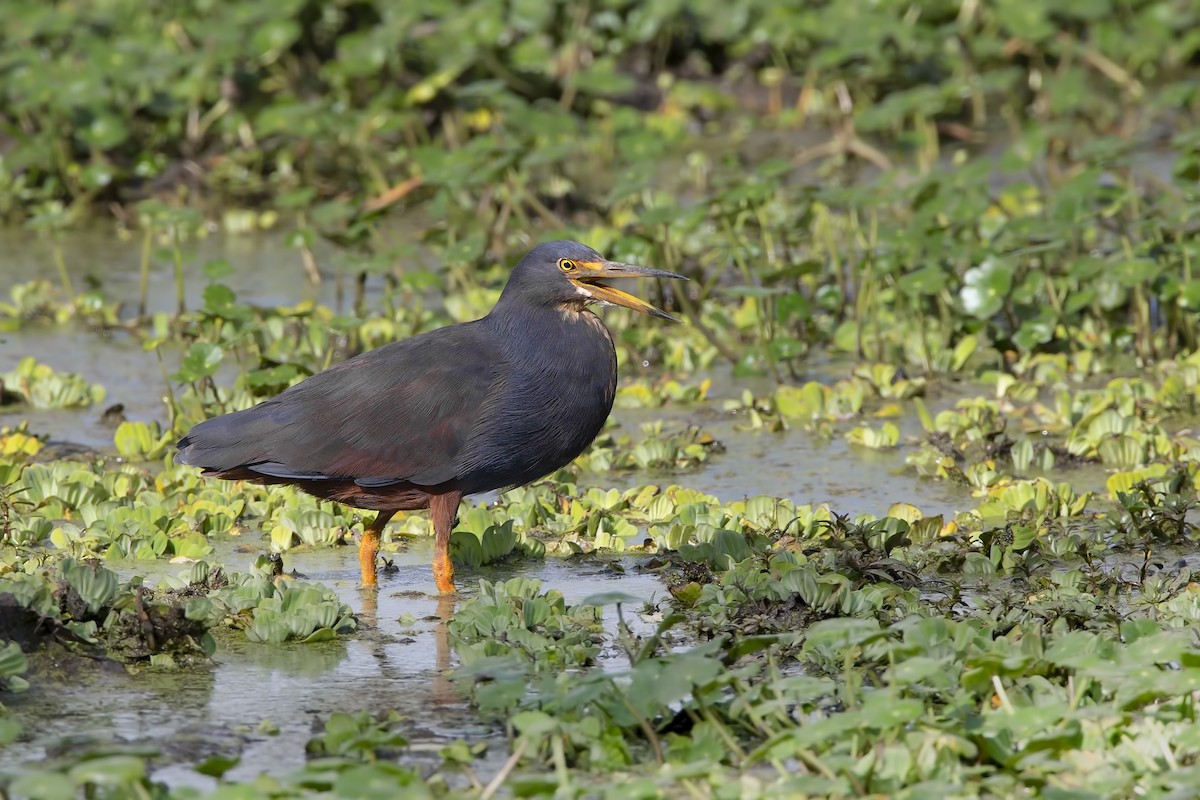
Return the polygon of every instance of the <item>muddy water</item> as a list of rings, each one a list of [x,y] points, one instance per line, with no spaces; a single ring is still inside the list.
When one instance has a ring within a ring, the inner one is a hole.
[[[379,591],[370,593],[358,586],[358,560],[353,548],[288,553],[287,568],[330,587],[360,613],[361,631],[334,642],[317,644],[260,645],[247,642],[240,634],[222,636],[213,667],[163,672],[151,670],[133,679],[121,673],[98,671],[82,676],[38,675],[28,692],[5,699],[11,712],[35,737],[0,750],[0,770],[60,753],[115,747],[140,747],[160,751],[155,776],[174,784],[208,785],[212,782],[187,767],[212,755],[241,756],[242,761],[228,776],[248,779],[265,771],[278,773],[304,765],[306,742],[333,711],[396,710],[404,716],[408,763],[437,765],[439,748],[454,739],[499,740],[500,732],[474,715],[444,675],[452,660],[445,623],[455,602],[433,595],[430,542],[419,541],[393,556],[397,572],[381,575]],[[517,576],[536,578],[561,591],[570,603],[616,589],[648,601],[664,594],[656,577],[638,570],[637,559],[621,558],[624,575],[597,562],[569,562],[558,558],[458,572],[462,599],[475,595],[480,577],[496,580]],[[254,555],[235,552],[227,543],[213,559],[233,570],[248,570]],[[128,574],[146,574],[146,564],[118,563],[113,566]],[[622,662],[616,653],[604,653],[601,665],[618,669]],[[605,627],[615,633],[615,609],[605,609]],[[624,618],[637,630],[650,627],[628,611]],[[155,565],[153,571],[179,571],[179,567]],[[483,770],[499,769],[502,754]]]
[[[99,671],[81,675],[38,675],[30,692],[11,698],[10,709],[33,737],[0,751],[0,769],[66,751],[117,746],[146,747],[160,751],[156,776],[175,784],[211,785],[187,766],[216,754],[243,758],[229,776],[244,779],[265,770],[280,772],[301,765],[315,724],[335,711],[396,709],[406,717],[410,762],[436,764],[438,747],[460,737],[487,739],[499,734],[472,713],[447,682],[443,671],[453,664],[444,625],[453,608],[432,594],[429,542],[417,542],[396,556],[397,573],[382,576],[379,595],[362,595],[357,582],[358,564],[353,548],[289,553],[286,566],[334,588],[363,618],[363,630],[336,642],[318,645],[254,646],[239,636],[224,637],[213,666],[130,676]],[[721,410],[721,399],[736,397],[747,384],[717,373],[713,401],[694,408],[617,412],[616,419],[634,437],[640,422],[653,419],[700,424],[725,444],[726,452],[691,474],[588,475],[587,484],[621,487],[638,483],[680,483],[728,500],[762,494],[786,497],[804,503],[828,502],[841,512],[883,514],[893,501],[913,502],[928,513],[946,513],[969,504],[961,488],[921,480],[903,472],[903,454],[851,452],[842,438],[825,441],[801,431],[754,434],[734,430],[739,418]],[[165,421],[161,365],[124,333],[101,337],[81,330],[42,330],[0,334],[0,370],[8,370],[19,358],[30,354],[60,370],[76,372],[108,389],[105,405],[122,402],[130,419]],[[311,298],[334,306],[338,297],[332,280],[316,288],[305,281],[297,258],[280,237],[232,238],[215,236],[203,242],[187,267],[189,298],[199,297],[201,262],[224,257],[239,268],[229,282],[242,299],[264,304],[291,304]],[[656,577],[639,571],[637,558],[621,558],[623,576],[596,563],[549,559],[460,574],[464,597],[473,594],[478,578],[534,577],[576,602],[594,593],[618,590],[647,599],[664,594]],[[90,234],[64,241],[65,255],[79,286],[90,269],[110,298],[137,297],[139,244]],[[0,414],[0,425],[28,419],[32,428],[60,441],[111,452],[112,429],[99,420],[102,407],[89,410]],[[0,295],[9,283],[46,274],[46,245],[28,239],[0,247]],[[150,308],[169,311],[175,302],[171,271],[157,268],[151,281]],[[228,548],[214,559],[234,570],[246,570],[254,557]],[[180,568],[131,563],[115,566],[128,574]],[[832,366],[812,376],[832,380],[843,376]],[[619,669],[621,657],[609,652],[602,664]],[[905,436],[919,437],[914,421],[903,422]],[[613,609],[606,610],[608,625],[614,626]]]
[[[207,280],[201,267],[210,261],[225,260],[235,267],[235,272],[222,280],[241,297],[266,305],[292,304],[311,299],[338,309],[338,275],[344,275],[344,261],[333,247],[318,239],[313,244],[314,257],[324,278],[318,287],[307,280],[298,251],[288,246],[282,231],[250,235],[214,234],[184,246],[184,281],[187,302],[197,304]],[[139,293],[142,246],[140,240],[119,238],[106,226],[95,229],[74,230],[61,238],[63,260],[77,292],[97,284],[108,298],[124,301],[130,311],[135,310]],[[9,284],[40,278],[58,282],[49,241],[23,230],[0,229],[0,296],[7,297]],[[155,246],[148,283],[148,311],[175,311],[176,287],[172,255],[163,253]],[[383,287],[383,279],[374,275],[367,282],[371,290]]]

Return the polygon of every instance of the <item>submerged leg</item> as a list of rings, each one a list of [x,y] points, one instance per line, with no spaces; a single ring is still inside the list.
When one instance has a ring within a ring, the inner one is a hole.
[[[444,594],[454,593],[453,570],[449,554],[449,543],[458,507],[462,498],[462,493],[456,491],[441,495],[436,495],[431,498],[430,507],[435,536],[435,550],[433,562],[433,570],[436,584],[440,592]]]
[[[377,583],[376,565],[383,529],[397,511],[394,510],[380,512],[364,531],[360,544],[359,554],[361,573],[362,585],[373,586]]]

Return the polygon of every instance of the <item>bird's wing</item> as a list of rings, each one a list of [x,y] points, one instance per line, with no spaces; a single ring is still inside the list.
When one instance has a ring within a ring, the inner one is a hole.
[[[503,381],[503,359],[496,345],[469,324],[435,331],[370,351],[313,376],[258,406],[199,423],[179,443],[178,461],[216,472],[247,468],[264,475],[297,480],[351,479],[366,487],[405,482],[421,486],[435,486],[456,478],[458,456]]]

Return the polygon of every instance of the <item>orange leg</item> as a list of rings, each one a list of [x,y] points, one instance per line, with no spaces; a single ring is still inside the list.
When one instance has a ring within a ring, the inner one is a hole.
[[[392,511],[381,511],[364,531],[360,544],[359,554],[362,585],[373,586],[377,584],[376,565],[383,529],[396,512]]]
[[[449,554],[449,543],[457,511],[462,498],[462,492],[451,492],[446,494],[431,497],[430,507],[435,536],[435,550],[433,564],[433,570],[436,584],[439,591],[444,594],[451,594],[455,592],[453,577],[453,568]]]

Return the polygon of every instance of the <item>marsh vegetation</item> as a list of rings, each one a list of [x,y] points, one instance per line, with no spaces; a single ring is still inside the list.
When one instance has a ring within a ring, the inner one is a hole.
[[[1200,780],[1198,470],[1200,9],[1179,0],[769,3],[333,2],[302,0],[180,4],[7,2],[0,57],[0,535],[0,788],[9,797],[396,797],[544,797],[1192,797]],[[452,604],[430,595],[428,519],[401,513],[390,526],[379,595],[360,594],[352,544],[364,521],[357,512],[283,488],[210,481],[170,461],[174,440],[200,419],[249,406],[352,354],[489,311],[513,261],[538,240],[581,239],[611,257],[688,274],[688,286],[642,287],[686,323],[677,327],[607,312],[623,373],[612,422],[583,457],[542,481],[464,504],[451,546],[466,591]]]

